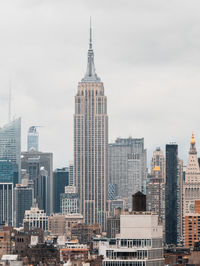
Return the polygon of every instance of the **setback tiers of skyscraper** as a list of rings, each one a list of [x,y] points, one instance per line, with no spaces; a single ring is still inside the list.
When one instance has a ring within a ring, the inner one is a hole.
[[[94,54],[92,46],[92,31],[90,27],[90,40],[89,45],[87,70],[85,76],[78,84],[78,90],[75,99],[74,130],[74,184],[78,189],[78,193],[80,197],[80,211],[84,216],[85,222],[89,224],[98,223],[105,229],[106,209],[106,194],[107,196],[106,188],[108,169],[108,127],[107,104],[107,98],[104,94],[104,86],[100,79],[95,72],[94,59]]]

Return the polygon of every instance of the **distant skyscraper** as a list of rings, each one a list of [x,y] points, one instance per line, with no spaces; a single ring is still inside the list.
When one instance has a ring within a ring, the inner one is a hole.
[[[165,198],[165,238],[167,244],[177,244],[181,240],[182,232],[182,216],[181,218],[182,212],[182,174],[182,161],[179,160],[178,155],[178,145],[174,144],[166,144],[166,175]]]
[[[166,165],[165,158],[163,152],[160,148],[161,147],[157,147],[155,151],[154,150],[151,162],[151,173],[154,173],[154,168],[158,166],[160,167],[160,171],[162,179],[164,179],[165,182],[166,170]]]
[[[150,179],[148,180],[146,188],[146,196],[147,210],[155,213],[158,215],[158,219],[161,224],[162,222],[162,224],[164,228],[165,222],[165,185],[164,180],[162,177],[162,173],[160,169],[160,166],[155,166]],[[164,229],[163,232],[164,234]]]
[[[38,151],[39,149],[39,143],[38,138],[39,140],[39,135],[37,129],[37,127],[35,126],[31,126],[28,131],[27,142],[27,151],[34,150],[34,151]]]
[[[194,135],[192,135],[192,140],[191,138],[190,145],[189,156],[187,166],[185,173],[184,193],[184,216],[188,214],[189,213],[193,213],[194,211],[194,206],[195,200],[196,200],[200,199],[200,170],[198,162],[197,152],[195,144],[196,144],[194,137]]]
[[[95,72],[94,61],[94,54],[92,44],[91,27],[90,29],[90,38],[88,54],[88,61],[87,70],[85,76],[78,85],[78,91],[75,97],[74,133],[74,185],[78,188],[78,192],[80,196],[80,210],[84,217],[86,223],[88,224],[99,223],[105,230],[106,208],[107,192],[106,185],[107,187],[108,164],[108,127],[107,104],[107,99],[104,93],[104,86],[100,79]]]
[[[5,159],[10,160],[14,166],[14,174],[15,172],[14,179],[14,183],[20,183],[21,165],[21,118],[19,118],[5,125],[4,127],[0,128],[0,159]]]
[[[29,177],[29,180],[32,180],[34,184],[34,197],[39,200],[38,201],[38,206],[43,209],[44,209],[48,216],[49,215],[53,212],[53,153],[39,152],[32,150],[28,152],[22,152],[21,165],[22,163],[22,169],[25,169]],[[46,198],[46,203],[42,203],[44,208],[41,207],[40,203],[42,199]],[[44,193],[46,193],[46,196],[44,196]]]
[[[14,166],[11,162],[10,160],[2,160],[4,159],[0,160],[0,224],[3,224],[8,223],[9,225],[13,225],[13,190],[14,170]]]
[[[153,154],[153,156],[151,162],[151,175],[147,182],[146,188],[146,192],[147,210],[156,213],[158,216],[159,222],[161,222],[163,226],[163,234],[165,230],[165,175],[166,171],[165,166],[165,160],[164,155],[160,148],[156,148],[156,149]]]
[[[147,171],[146,154],[146,149],[144,149],[144,138],[137,139],[132,137],[125,139],[119,138],[113,143],[109,144],[109,176],[108,183],[109,188],[113,186],[109,184],[116,185],[117,192],[115,192],[119,198],[128,198],[128,207],[131,208],[132,204],[132,195],[138,191],[145,192],[146,178]]]
[[[0,225],[4,224],[13,225],[13,183],[8,183],[10,182],[1,183],[0,181]]]
[[[17,184],[17,185],[14,189],[14,226],[19,227],[19,226],[23,226],[23,222],[25,211],[30,209],[33,203],[33,189],[29,187],[23,185]]]
[[[10,183],[8,182],[13,183],[14,181],[14,166],[10,160],[4,159],[0,159],[0,182],[3,183],[7,183],[5,182]]]
[[[69,184],[69,168],[67,167],[63,167],[65,168],[58,168],[54,170],[53,177],[53,182],[54,200],[54,213],[60,213],[61,211],[60,204],[60,200],[61,194],[65,192],[65,186],[68,186]]]
[[[36,179],[36,182],[34,187],[35,195],[34,195],[39,208],[40,209],[44,210],[47,214],[47,211],[49,214],[49,197],[48,193],[49,193],[48,187],[49,183],[49,174],[47,170],[43,167],[41,167],[40,170],[39,174]]]

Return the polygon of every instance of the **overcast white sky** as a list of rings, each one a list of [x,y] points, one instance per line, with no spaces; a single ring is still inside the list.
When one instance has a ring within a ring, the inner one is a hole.
[[[186,164],[190,138],[193,130],[197,140],[197,146],[200,152],[200,20],[199,12],[200,8],[200,0],[60,0],[0,0],[0,125],[4,125],[8,119],[8,87],[10,75],[12,80],[12,116],[22,116],[22,150],[26,150],[26,137],[29,126],[34,125],[41,125],[45,127],[40,129],[40,150],[54,152],[54,167],[61,167],[67,165],[69,160],[73,160],[73,125],[74,99],[77,89],[77,85],[85,73],[86,67],[89,32],[89,17],[92,16],[96,70],[104,83],[105,93],[108,97],[109,137],[110,141],[114,141],[118,136],[125,137],[144,137],[149,159],[156,146],[160,146],[164,149],[165,144],[171,141],[179,143],[179,156]]]

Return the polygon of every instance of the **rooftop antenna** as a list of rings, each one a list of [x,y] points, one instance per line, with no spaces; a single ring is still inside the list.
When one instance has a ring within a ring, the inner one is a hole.
[[[92,49],[92,24],[91,15],[90,18],[90,37],[89,44],[89,48]]]
[[[11,87],[12,89],[11,78],[9,81],[9,99],[8,114],[8,121],[10,124],[11,120]]]

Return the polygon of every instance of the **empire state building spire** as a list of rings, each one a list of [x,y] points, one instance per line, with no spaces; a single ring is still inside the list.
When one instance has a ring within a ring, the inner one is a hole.
[[[99,82],[101,81],[99,77],[97,75],[95,71],[94,58],[94,52],[92,46],[92,35],[91,18],[90,21],[90,37],[89,42],[88,57],[87,68],[86,73],[83,79],[82,78],[82,82]]]
[[[84,217],[84,222],[87,224],[92,224],[97,223],[102,226],[103,231],[106,227],[106,218],[108,213],[107,206],[107,187],[108,165],[108,126],[107,103],[107,98],[104,93],[104,85],[95,73],[94,60],[94,55],[92,45],[92,30],[90,25],[90,33],[87,71],[85,77],[78,84],[78,89],[75,98],[74,129],[74,170],[73,174],[74,184],[77,188],[77,192],[80,200],[80,212]]]

